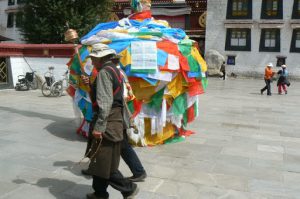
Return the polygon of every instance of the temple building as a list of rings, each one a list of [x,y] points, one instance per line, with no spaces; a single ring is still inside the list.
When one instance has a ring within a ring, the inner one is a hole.
[[[57,75],[58,77],[65,69],[65,65],[73,52],[73,46],[64,44],[24,44],[18,28],[20,24],[20,20],[22,16],[19,11],[22,7],[24,3],[24,0],[0,0],[0,88],[13,87],[17,80],[17,76],[33,70],[37,71],[38,75],[42,76],[49,66],[55,66]],[[152,15],[157,19],[167,20],[171,27],[182,28],[190,38],[197,41],[199,45],[200,52],[204,55],[205,47],[206,8],[207,4],[207,0],[152,0],[151,5]],[[130,8],[130,0],[115,0],[111,20],[116,21],[128,16],[133,12]]]
[[[225,0],[223,1],[208,1],[207,10],[206,47],[206,52],[211,49],[216,50],[225,57],[228,71],[230,73],[240,74],[244,76],[257,77],[263,77],[264,69],[267,63],[272,62],[276,67],[286,63],[290,75],[296,78],[300,78],[300,0]]]
[[[157,19],[167,20],[172,28],[180,28],[184,30],[190,38],[198,42],[200,49],[201,53],[204,54],[205,48],[205,38],[206,16],[207,0],[151,0],[152,7],[151,5],[152,16]],[[112,20],[117,20],[128,16],[133,13],[130,7],[130,0],[115,0],[115,3],[113,9],[114,14]]]

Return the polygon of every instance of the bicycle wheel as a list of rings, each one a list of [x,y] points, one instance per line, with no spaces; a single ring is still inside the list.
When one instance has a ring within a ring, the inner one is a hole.
[[[42,94],[46,97],[50,96],[51,94],[51,87],[47,85],[47,82],[44,82],[42,86],[42,90],[41,88],[42,92]]]
[[[36,78],[35,77],[31,83],[30,81],[30,85],[29,83],[31,89],[34,90],[36,90],[38,87],[38,82]]]
[[[53,84],[51,87],[53,96],[57,97],[62,95],[63,89],[63,87],[62,82],[59,81],[54,83]]]

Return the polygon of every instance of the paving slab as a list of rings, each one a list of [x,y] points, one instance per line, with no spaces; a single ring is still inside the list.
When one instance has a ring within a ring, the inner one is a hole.
[[[240,79],[229,78],[225,81],[215,78],[211,78],[205,95],[201,96],[199,100],[199,116],[188,128],[196,133],[188,138],[184,142],[153,147],[135,148],[149,176],[145,182],[138,183],[140,191],[136,199],[300,199],[300,129],[299,125],[300,117],[300,108],[299,104],[300,94],[300,82],[294,82],[289,89],[288,95],[276,95],[275,83],[272,86],[273,96],[260,95],[260,88],[264,86],[264,80]],[[75,133],[80,121],[73,109],[70,97],[66,95],[57,98],[53,97],[43,97],[40,90],[19,92],[12,90],[0,90],[0,199],[73,199],[83,199],[87,193],[92,192],[92,179],[81,175],[80,170],[87,167],[87,163],[77,164],[83,156],[87,140]],[[110,199],[122,199],[121,194],[109,186]],[[122,160],[119,168],[125,176],[131,175],[130,170]]]

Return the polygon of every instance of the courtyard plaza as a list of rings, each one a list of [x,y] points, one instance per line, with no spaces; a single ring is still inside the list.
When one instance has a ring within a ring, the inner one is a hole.
[[[196,133],[182,142],[152,147],[135,148],[147,172],[148,176],[145,182],[138,183],[140,191],[136,199],[293,199],[300,198],[300,88],[300,82],[292,82],[287,95],[277,95],[274,81],[272,85],[273,96],[260,95],[260,90],[264,85],[264,81],[259,79],[233,79],[229,78],[225,81],[217,78],[210,78],[206,93],[199,99],[199,116],[188,128]],[[57,98],[53,97],[43,97],[40,90],[28,91],[0,90],[0,199],[76,199],[85,198],[85,194],[92,192],[92,179],[81,175],[80,170],[87,167],[86,162],[80,165],[76,164],[83,156],[86,145],[86,139],[76,134],[76,129],[79,125],[73,110],[71,98],[66,95]],[[111,199],[122,199],[121,194],[110,187],[109,191]],[[122,160],[120,167],[121,172],[126,176],[132,175]]]

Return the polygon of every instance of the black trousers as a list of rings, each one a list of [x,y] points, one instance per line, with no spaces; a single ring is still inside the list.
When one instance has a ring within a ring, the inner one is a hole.
[[[122,158],[128,166],[131,171],[133,174],[133,176],[137,176],[136,177],[141,175],[146,172],[145,171],[143,166],[136,153],[132,147],[128,142],[128,139],[127,134],[125,129],[123,135],[124,138],[121,144],[121,156]]]
[[[223,72],[223,77],[222,75],[223,80],[225,80],[226,74],[226,72],[225,71],[221,71]]]
[[[266,90],[267,90],[267,95],[271,95],[271,87],[270,83],[271,85],[271,80],[269,79],[265,79],[266,86],[260,90],[263,92]]]
[[[108,194],[107,189],[108,185],[110,185],[115,189],[121,192],[124,197],[125,197],[129,195],[133,192],[134,192],[137,186],[136,184],[132,182],[127,179],[126,180],[118,169],[117,171],[116,171],[112,173],[111,174],[109,179],[106,179],[95,176],[93,176],[93,182],[92,186],[95,191],[95,195],[98,197],[108,198],[109,196],[109,192]]]

